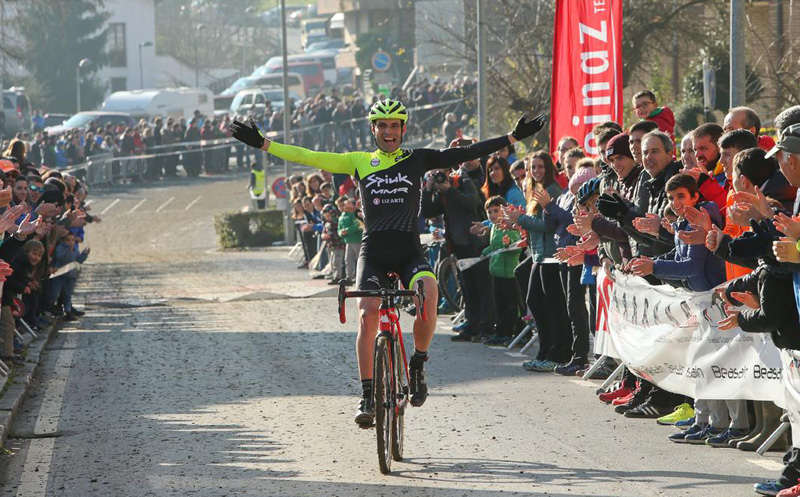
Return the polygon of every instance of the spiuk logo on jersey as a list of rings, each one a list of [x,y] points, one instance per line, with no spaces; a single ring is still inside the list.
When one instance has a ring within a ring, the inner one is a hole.
[[[385,194],[408,193],[408,186],[400,186],[398,185],[406,184],[410,186],[415,185],[408,179],[408,175],[401,173],[399,173],[394,176],[386,175],[381,176],[377,175],[372,175],[367,178],[366,188],[377,187],[372,189],[371,192],[374,195]]]

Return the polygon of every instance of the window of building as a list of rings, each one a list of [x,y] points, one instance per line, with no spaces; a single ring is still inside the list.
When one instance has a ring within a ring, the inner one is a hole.
[[[108,47],[109,63],[110,67],[127,67],[126,46],[125,27],[125,23],[109,23],[107,39],[108,41]]]
[[[127,78],[123,77],[111,77],[111,92],[123,91],[127,91]]]

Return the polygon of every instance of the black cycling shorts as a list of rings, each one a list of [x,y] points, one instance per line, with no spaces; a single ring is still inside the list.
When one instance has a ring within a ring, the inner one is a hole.
[[[388,273],[393,272],[398,274],[404,287],[410,290],[421,276],[429,276],[435,279],[435,275],[419,244],[419,234],[394,231],[382,231],[371,235],[366,235],[362,241],[357,268],[356,286],[358,290],[375,290],[388,287]]]

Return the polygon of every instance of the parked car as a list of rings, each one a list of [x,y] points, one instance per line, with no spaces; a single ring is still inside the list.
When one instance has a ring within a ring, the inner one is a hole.
[[[340,38],[338,39],[329,39],[315,42],[311,43],[306,46],[305,51],[308,54],[312,54],[320,51],[335,50],[346,48],[345,47],[344,39]]]
[[[241,90],[250,88],[270,86],[283,86],[282,73],[274,74],[265,74],[257,76],[246,76],[238,79],[228,88],[222,91],[218,96],[228,96],[232,98]],[[302,76],[295,73],[289,73],[287,76],[289,89],[304,98],[305,94]]]
[[[317,54],[299,54],[288,56],[290,67],[293,63],[313,61],[318,62],[322,65],[324,81],[332,85],[337,84],[337,75],[336,54],[324,52]],[[276,68],[282,68],[282,57],[271,57],[265,65],[255,70],[252,75],[257,76],[274,73]]]
[[[83,128],[93,121],[97,127],[104,127],[107,123],[118,124],[122,124],[125,126],[135,126],[136,122],[129,113],[96,111],[85,111],[74,115],[62,124],[45,128],[45,133],[52,136],[59,136],[72,129],[79,128]]]
[[[3,110],[6,135],[11,136],[21,131],[29,131],[31,128],[31,105],[23,87],[13,87],[2,91],[3,103]]]
[[[289,61],[288,68],[288,72],[298,74],[302,77],[304,85],[304,91],[306,96],[313,96],[320,92],[324,86],[325,82],[325,75],[322,64],[318,61],[312,60],[303,60],[301,61]],[[271,67],[267,66],[264,67],[265,74],[280,74],[283,70],[282,63]]]
[[[279,6],[276,6],[265,11],[259,14],[261,21],[267,26],[273,27],[281,25],[281,11]],[[304,9],[304,6],[290,5],[286,5],[287,20],[293,12]]]
[[[234,98],[229,109],[230,115],[245,114],[254,108],[261,111],[266,107],[266,103],[269,101],[273,110],[278,110],[284,108],[283,93],[282,87],[270,87],[268,88],[253,88],[240,91]],[[298,101],[302,100],[298,94],[290,91],[289,96],[292,107]]]
[[[70,118],[72,114],[51,113],[47,113],[43,116],[44,120],[44,128],[61,124]]]

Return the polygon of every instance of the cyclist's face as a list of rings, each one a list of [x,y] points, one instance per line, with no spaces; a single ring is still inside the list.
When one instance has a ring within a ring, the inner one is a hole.
[[[399,149],[404,134],[406,130],[405,124],[399,119],[381,119],[371,124],[371,129],[379,148],[384,152],[391,153]]]

